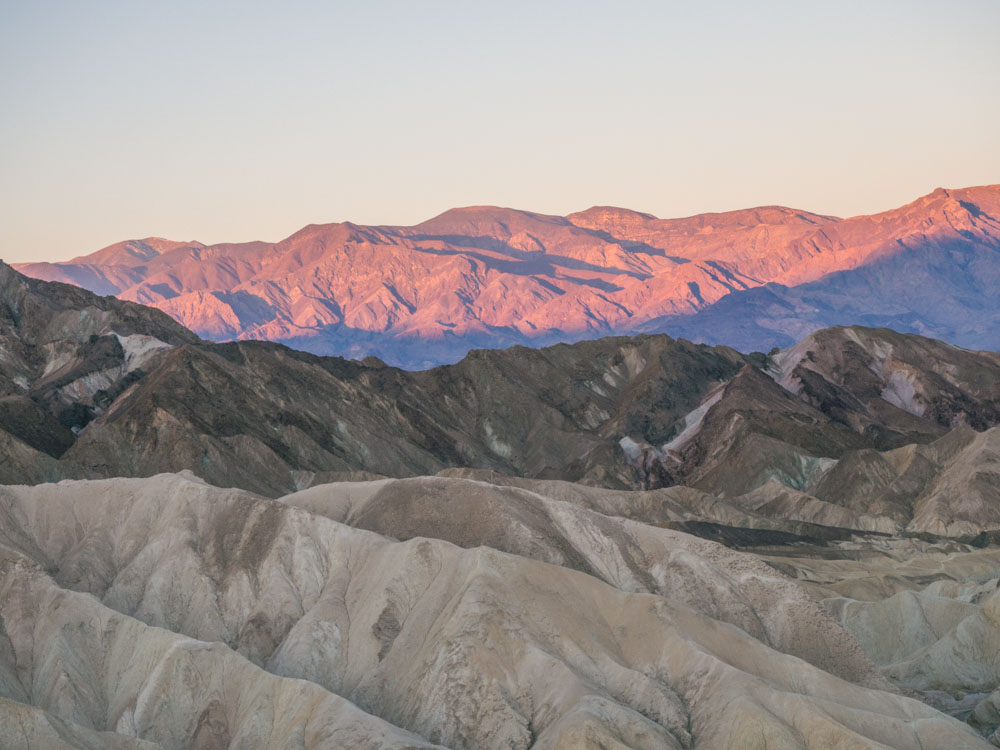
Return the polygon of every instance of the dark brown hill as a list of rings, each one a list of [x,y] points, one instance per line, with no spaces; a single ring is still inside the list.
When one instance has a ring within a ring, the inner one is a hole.
[[[31,281],[3,266],[3,368],[0,372],[0,424],[6,444],[3,482],[34,482],[66,476],[139,476],[188,469],[217,485],[241,487],[274,495],[315,483],[334,472],[363,471],[392,477],[431,474],[453,466],[487,469],[518,476],[576,481],[618,488],[651,488],[683,483],[732,497],[774,480],[806,491],[845,453],[865,449],[881,451],[934,440],[959,423],[980,431],[1000,422],[1000,355],[961,350],[933,340],[876,329],[840,328],[821,332],[769,357],[675,340],[665,335],[607,338],[542,349],[475,350],[457,364],[419,372],[405,372],[372,359],[361,362],[319,357],[265,342],[205,343],[159,312],[63,285]]]

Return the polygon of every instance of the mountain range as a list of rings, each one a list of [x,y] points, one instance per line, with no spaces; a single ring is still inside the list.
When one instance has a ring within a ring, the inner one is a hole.
[[[1000,745],[1000,356],[886,328],[853,325],[820,328],[765,355],[648,332],[530,348],[471,350],[456,363],[410,372],[370,356],[361,361],[302,352],[272,341],[207,341],[158,308],[24,275],[0,263],[0,748],[453,748],[662,750],[811,748],[986,748]]]
[[[659,333],[750,351],[787,347],[820,328],[843,324],[883,327],[935,337],[966,348],[1000,349],[1000,185],[936,191],[903,207],[875,215],[842,219],[776,206],[666,220],[626,209],[599,206],[563,217],[495,207],[458,208],[412,227],[370,226],[343,223],[308,226],[279,242],[205,244],[152,238],[122,242],[66,262],[18,264],[17,269],[30,277],[75,284],[98,293],[159,308],[199,335],[212,340],[265,339],[314,353],[359,359],[372,354],[393,365],[416,369],[457,361],[473,348],[501,348],[516,344],[539,346],[616,334]]]

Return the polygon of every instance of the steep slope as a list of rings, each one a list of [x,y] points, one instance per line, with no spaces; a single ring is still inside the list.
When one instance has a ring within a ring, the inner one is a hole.
[[[778,206],[668,220],[617,208],[593,208],[564,218],[495,207],[457,208],[413,227],[366,227],[349,223],[307,226],[279,243],[220,244],[176,243],[153,238],[122,243],[65,263],[23,264],[17,267],[30,276],[80,284],[92,290],[159,307],[201,335],[216,339],[269,339],[316,353],[358,357],[374,353],[389,363],[412,368],[456,361],[472,348],[572,341],[614,333],[667,332],[696,340],[733,345],[746,351],[790,344],[817,329],[836,324],[882,325],[937,336],[965,346],[999,349],[997,287],[1000,282],[1000,186],[937,191],[897,210],[842,220]]]
[[[809,490],[840,456],[866,447],[879,451],[937,439],[956,425],[967,425],[979,431],[1000,423],[1000,354],[961,350],[938,341],[895,333],[889,329],[835,328],[822,330],[787,350],[774,351],[761,368],[747,364],[738,375],[718,388],[674,428],[674,437],[661,445],[637,435],[628,435],[635,463],[657,463],[671,480],[731,496],[747,493],[773,479],[799,490]],[[864,513],[867,494],[855,495],[856,509]]]
[[[975,536],[984,530],[1000,529],[1000,427],[977,433],[963,426],[927,445],[912,445],[883,453],[865,450],[847,454],[819,480],[812,492],[818,498],[859,511],[886,516],[905,526],[908,530],[950,536]]]
[[[886,245],[860,262],[835,260],[826,275],[784,277],[762,287],[738,291],[688,317],[667,317],[650,323],[642,329],[662,330],[708,343],[725,343],[745,351],[790,345],[814,330],[834,325],[876,325],[938,338],[964,347],[996,349],[1000,307],[995,291],[1000,285],[997,228],[1000,217],[1000,203],[995,189],[940,190],[898,211],[898,222],[913,222],[909,233],[900,225],[890,229],[897,246]],[[855,241],[881,237],[894,212],[888,212],[885,221],[866,225],[867,216],[843,222],[838,229],[856,221],[852,238],[845,241],[847,249]]]
[[[966,423],[978,431],[995,422],[1000,406],[1000,381],[997,377],[1000,355],[994,352],[966,351],[927,338],[903,335],[888,329],[875,329],[835,327],[808,337],[789,350],[776,354],[771,372],[784,387],[857,430],[872,432],[869,423],[888,424],[896,434],[920,429],[918,420],[948,427]],[[982,412],[970,408],[970,399],[982,403]],[[867,417],[869,424],[857,420],[862,415]]]
[[[86,746],[78,740],[103,741],[102,747],[128,744],[110,734],[114,732],[148,741],[134,741],[133,748],[243,747],[280,748],[288,747],[429,748],[433,745],[362,712],[348,702],[312,684],[270,675],[220,644],[205,643],[144,624],[101,605],[92,597],[61,589],[25,557],[0,548],[0,610],[7,648],[2,668],[15,693],[0,705],[5,748],[18,741],[15,724],[23,702],[34,701],[62,720],[55,725],[71,747]]]
[[[683,483],[734,497],[774,479],[805,490],[845,452],[928,441],[944,433],[958,419],[984,426],[1000,422],[996,355],[966,353],[988,378],[984,384],[956,381],[926,414],[917,416],[880,398],[878,405],[868,401],[870,382],[840,384],[811,369],[811,390],[793,393],[731,350],[700,347],[662,337],[602,340],[542,349],[475,353],[458,364],[416,373],[334,359],[319,359],[262,342],[186,347],[164,355],[157,370],[120,398],[78,438],[65,456],[102,475],[143,475],[191,468],[211,482],[278,494],[311,482],[309,473],[360,469],[388,476],[428,475],[449,467],[476,467],[529,477],[566,479],[614,487],[655,487]],[[844,406],[839,412],[811,398],[813,393],[837,392]],[[705,411],[697,425],[690,416]]]
[[[267,746],[426,747],[412,732],[449,747],[720,748],[984,748],[989,746],[967,727],[910,698],[846,681],[768,647],[739,628],[657,595],[626,592],[578,571],[484,548],[464,549],[432,538],[397,542],[288,506],[173,475],[148,479],[69,483],[0,490],[2,565],[0,685],[8,702],[30,703],[86,730],[109,728],[165,746],[248,744],[267,737]],[[668,532],[661,544],[678,547],[680,567],[665,578],[711,589],[721,567],[739,600],[717,597],[709,606],[721,617],[741,617],[734,604],[788,634],[808,625],[784,614],[786,601],[798,613],[807,604],[793,583],[747,556]],[[589,553],[609,566],[615,555],[594,540]],[[814,637],[816,648],[839,648]]]
[[[472,466],[534,476],[549,476],[629,487],[647,480],[641,470],[623,461],[618,436],[634,427],[665,436],[676,419],[696,405],[710,385],[731,375],[743,362],[732,350],[698,347],[661,336],[636,339],[611,339],[549,349],[475,353],[457,365],[416,373],[331,358],[322,359],[269,344],[253,342],[180,348],[164,356],[157,370],[136,384],[81,434],[65,457],[104,475],[145,475],[191,468],[210,482],[281,494],[309,482],[311,473],[360,469],[395,477],[431,473],[450,466]]]
[[[541,494],[553,483],[528,481],[535,491],[450,477],[422,477],[410,479],[321,485],[281,498],[281,502],[354,526],[402,540],[425,537],[442,539],[466,548],[485,546],[521,556],[579,570],[624,591],[652,593],[738,627],[779,651],[795,655],[850,681],[872,683],[871,667],[853,651],[854,647],[800,590],[782,585],[765,564],[754,564],[754,558],[649,522],[697,519],[718,520],[746,527],[765,520],[751,518],[707,495],[687,490],[661,490],[654,493],[626,493],[597,489],[592,492],[600,506],[630,516],[626,519]],[[756,598],[781,597],[783,618],[779,621],[753,604]]]
[[[156,750],[159,746],[151,742],[109,732],[94,731],[27,704],[0,698],[0,743],[9,750],[35,750],[40,747],[49,750]]]
[[[41,481],[62,476],[83,476],[82,470],[68,462],[59,467],[55,461],[72,445],[77,434],[143,373],[162,352],[174,346],[199,341],[196,336],[159,311],[108,297],[99,297],[74,286],[27,279],[0,262],[0,441],[5,459],[0,468],[0,481]]]

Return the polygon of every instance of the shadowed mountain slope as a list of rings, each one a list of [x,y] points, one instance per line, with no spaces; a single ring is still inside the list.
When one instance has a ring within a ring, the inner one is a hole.
[[[840,328],[823,331],[769,357],[658,336],[608,338],[534,350],[475,351],[458,364],[409,373],[372,360],[360,362],[318,357],[266,342],[204,343],[157,312],[62,285],[31,281],[5,268],[4,299],[8,313],[3,346],[22,356],[5,358],[0,433],[13,460],[4,462],[5,482],[34,482],[63,477],[138,476],[188,469],[212,483],[277,495],[321,481],[332,472],[365,471],[388,476],[428,475],[454,466],[486,469],[519,476],[577,481],[623,489],[685,484],[727,496],[742,495],[773,480],[807,492],[842,455],[864,449],[883,451],[935,440],[957,424],[981,431],[1000,422],[1000,354],[961,350],[933,340],[876,329]],[[79,331],[47,345],[67,325]]]
[[[198,337],[158,310],[108,297],[99,297],[75,286],[28,279],[0,262],[0,446],[5,460],[0,465],[0,481],[42,481],[86,473],[70,461],[57,463],[86,425],[133,383],[140,380],[158,353],[171,347],[199,341]]]

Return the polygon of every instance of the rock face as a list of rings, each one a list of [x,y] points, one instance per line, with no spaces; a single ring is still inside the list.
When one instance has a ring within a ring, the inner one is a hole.
[[[522,523],[499,543],[527,556],[482,547],[468,549],[427,537],[397,541],[292,506],[326,504],[330,511],[391,523],[376,493],[367,499],[322,487],[280,503],[175,475],[0,488],[0,739],[5,747],[32,747],[29,731],[72,747],[92,747],[115,731],[104,747],[301,747],[604,748],[987,748],[979,733],[922,703],[894,692],[845,631],[806,595],[807,590],[757,559],[680,533],[605,516],[556,500],[498,502],[461,479],[422,487],[410,518],[437,511],[451,517],[445,534],[475,544],[480,515],[490,510]],[[533,550],[525,546],[534,532],[546,533]],[[806,661],[771,647],[796,649]],[[835,677],[809,661],[838,670]],[[646,573],[630,570],[640,560]]]
[[[67,262],[22,264],[17,268],[29,276],[77,284],[96,292],[156,306],[206,338],[275,340],[318,354],[356,357],[374,354],[395,365],[412,368],[457,361],[471,348],[547,344],[618,333],[663,332],[750,351],[790,345],[818,328],[850,324],[875,325],[934,336],[966,347],[1000,349],[1000,301],[1000,186],[937,191],[906,206],[885,213],[842,220],[777,206],[667,220],[624,209],[601,207],[562,217],[491,207],[457,208],[414,227],[360,226],[350,223],[309,226],[280,242],[207,245],[150,238],[121,243]]]
[[[1000,428],[993,428],[981,434],[963,426],[928,445],[911,445],[883,453],[860,451],[848,454],[817,482],[812,494],[818,498],[859,511],[891,517],[911,531],[950,536],[974,536],[986,529],[1000,528]]]
[[[839,227],[851,226],[853,233],[836,239],[843,243],[841,252],[851,253],[855,242],[864,245],[866,232],[870,238],[894,235],[895,247],[888,243],[857,263],[835,252],[828,273],[812,280],[802,277],[733,292],[689,317],[669,316],[650,323],[655,329],[709,343],[725,343],[745,351],[790,346],[809,332],[834,325],[854,324],[883,326],[942,339],[967,348],[999,349],[997,334],[1000,311],[995,290],[999,286],[997,228],[1000,213],[996,186],[989,188],[935,192],[899,210],[873,216],[846,220]],[[909,222],[909,231],[899,231]]]
[[[5,460],[0,464],[0,481],[40,481],[67,476],[82,476],[87,473],[72,461],[56,462],[72,445],[78,433],[149,369],[159,353],[174,346],[199,341],[198,337],[155,309],[106,297],[99,297],[74,286],[28,279],[0,262],[0,446]]]

